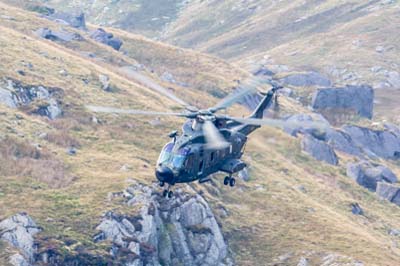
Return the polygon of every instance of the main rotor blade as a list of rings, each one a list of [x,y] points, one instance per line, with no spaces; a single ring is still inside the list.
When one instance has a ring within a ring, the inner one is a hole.
[[[242,118],[230,117],[228,118],[232,120],[243,124],[253,125],[264,126],[264,125],[269,126],[281,128],[303,127],[307,127],[314,128],[321,130],[325,130],[329,128],[329,125],[323,122],[313,121],[303,121],[299,122],[270,119],[265,118],[261,119],[251,118]]]
[[[160,85],[152,79],[149,77],[141,74],[137,71],[129,67],[125,67],[121,68],[121,71],[129,77],[135,80],[149,88],[164,95],[173,100],[179,104],[183,106],[190,106],[190,105]]]
[[[89,105],[90,106],[86,106],[86,108],[94,112],[103,113],[110,113],[125,114],[140,115],[144,115],[165,116],[171,116],[186,117],[186,114],[182,113],[166,112],[144,111],[143,110],[127,109],[122,109],[110,107],[97,106],[93,106]]]
[[[219,103],[210,109],[215,110],[225,109],[244,98],[246,96],[253,93],[257,92],[257,87],[262,83],[258,80],[259,79],[251,78],[245,81],[247,82],[239,86],[239,91],[236,91],[230,94],[219,102]]]
[[[229,144],[225,139],[223,136],[215,126],[213,122],[209,121],[205,121],[203,125],[203,131],[206,141],[206,147],[210,149],[221,149],[225,148],[229,146]]]

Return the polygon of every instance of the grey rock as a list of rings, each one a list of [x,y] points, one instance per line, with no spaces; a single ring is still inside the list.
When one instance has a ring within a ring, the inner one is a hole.
[[[299,266],[309,266],[308,260],[306,258],[302,257],[301,257],[298,264],[296,265]]]
[[[238,177],[242,180],[246,182],[250,181],[250,177],[249,173],[248,168],[245,168],[238,173]]]
[[[337,156],[333,148],[324,142],[317,139],[311,136],[307,135],[303,138],[301,145],[303,150],[317,160],[326,162],[327,163],[333,165],[337,165],[339,161]]]
[[[62,96],[62,90],[58,88],[47,88],[42,86],[38,86],[22,85],[19,81],[8,80],[6,86],[0,82],[0,103],[12,108],[20,107],[30,105],[33,101],[38,100],[42,100],[42,102],[33,112],[33,113],[49,117],[50,119],[54,119],[62,115],[62,110],[58,99]]]
[[[367,128],[355,126],[344,126],[343,131],[349,135],[354,143],[358,146],[363,149],[364,153],[365,153],[372,157],[377,156],[386,159],[400,159],[400,137],[394,131],[394,127],[391,127],[391,130],[374,130]]]
[[[297,114],[287,117],[286,120],[287,124],[291,126],[285,126],[284,131],[293,136],[297,137],[298,133],[309,135],[311,135],[318,139],[325,139],[325,134],[315,125],[311,122],[317,122],[329,128],[329,123],[322,115],[318,114],[314,114],[314,116],[307,114]]]
[[[258,76],[274,76],[275,74],[275,73],[266,67],[265,66],[261,66],[260,68],[254,71],[253,70],[253,75]]]
[[[113,34],[109,33],[107,33],[104,29],[100,28],[97,28],[99,29],[93,31],[90,33],[90,37],[96,41],[107,45],[112,47],[113,48],[118,51],[121,47],[123,43],[120,39],[113,36]]]
[[[294,86],[304,87],[315,86],[327,87],[332,85],[331,81],[325,76],[317,72],[311,71],[312,72],[297,74],[289,75],[281,80],[284,84]]]
[[[391,202],[395,204],[400,206],[400,186],[398,185],[391,184],[384,182],[379,182],[377,186],[377,188],[376,192],[378,196]]]
[[[112,244],[113,255],[117,258],[121,254],[117,251],[123,247],[128,248],[132,252],[140,256],[139,260],[129,261],[130,265],[182,265],[195,266],[199,265],[219,266],[228,261],[227,246],[214,216],[206,201],[199,195],[180,191],[176,191],[176,196],[168,200],[161,197],[150,187],[138,184],[129,187],[124,194],[129,193],[131,197],[127,204],[141,209],[138,217],[132,217],[107,213],[97,228],[99,232],[95,237],[95,241],[111,240]]]
[[[27,261],[32,262],[34,257],[35,250],[34,245],[34,235],[40,232],[42,229],[38,227],[31,217],[25,213],[19,213],[11,217],[0,222],[0,239],[4,240],[14,247],[18,249]],[[16,257],[14,259],[17,261],[22,261]]]
[[[400,73],[399,73],[395,71],[390,71],[392,72],[387,73],[387,81],[391,86],[392,87],[396,89],[400,89]]]
[[[353,86],[349,85],[343,88],[334,88],[318,89],[316,93],[313,96],[312,103],[312,107],[316,110],[326,110],[326,109],[334,111],[337,110],[347,110],[352,111],[361,116],[371,119],[373,115],[373,111],[374,93],[373,89],[369,86],[364,85],[358,86]]]
[[[15,254],[11,256],[9,260],[10,264],[14,266],[32,266],[22,255],[18,254]]]
[[[331,145],[334,149],[353,155],[360,157],[362,157],[363,153],[363,151],[353,140],[350,135],[343,131],[330,128],[330,129],[327,130],[325,135],[325,139],[329,145]]]
[[[102,86],[102,89],[105,91],[109,91],[107,92],[111,91],[110,83],[110,79],[107,75],[99,74],[99,80]]]
[[[67,31],[67,30],[54,31],[48,28],[40,28],[34,32],[39,37],[54,41],[60,41],[69,42],[75,40],[81,41],[83,39],[82,36],[76,33]]]
[[[363,215],[364,213],[363,209],[361,207],[358,203],[353,203],[349,206],[351,206],[351,212],[355,215]]]
[[[371,163],[363,161],[365,162],[353,163],[349,163],[347,166],[347,176],[354,180],[360,185],[372,191],[376,191],[378,182],[396,183],[398,180],[397,176],[388,168],[382,165],[372,165]]]
[[[86,25],[85,16],[83,12],[77,11],[69,13],[57,11],[53,13],[46,17],[47,18],[51,20],[53,20],[60,23],[64,25],[68,25],[72,27],[82,29],[86,29]]]

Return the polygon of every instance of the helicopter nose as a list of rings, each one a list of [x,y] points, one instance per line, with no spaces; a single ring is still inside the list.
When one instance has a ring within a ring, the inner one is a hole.
[[[157,168],[156,172],[156,176],[159,181],[168,183],[171,182],[172,182],[174,176],[173,171],[169,168],[164,166],[160,166],[162,167]]]

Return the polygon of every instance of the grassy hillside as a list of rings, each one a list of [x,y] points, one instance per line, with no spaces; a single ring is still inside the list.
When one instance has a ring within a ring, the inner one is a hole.
[[[109,29],[125,41],[123,52],[118,52],[90,40],[85,32],[78,32],[85,40],[61,43],[44,40],[34,35],[33,31],[40,27],[56,28],[60,26],[31,13],[0,3],[0,80],[12,78],[28,84],[62,88],[64,94],[63,101],[64,117],[53,121],[0,105],[0,220],[21,211],[26,211],[45,229],[40,235],[40,239],[50,238],[57,245],[72,253],[83,250],[102,256],[107,252],[106,247],[92,242],[95,227],[104,211],[111,210],[134,214],[137,210],[107,199],[109,193],[123,190],[133,179],[149,184],[154,181],[154,163],[163,144],[167,140],[166,133],[181,126],[181,119],[164,118],[159,122],[147,117],[129,117],[118,115],[93,115],[83,108],[85,104],[93,104],[157,110],[177,110],[177,104],[145,87],[121,72],[120,67],[141,63],[145,66],[143,73],[161,81],[160,76],[167,71],[191,85],[184,87],[163,81],[162,83],[186,100],[204,106],[216,102],[219,95],[227,92],[235,84],[234,79],[246,77],[247,73],[213,57],[159,43],[118,30]],[[213,184],[191,184],[197,191],[203,191],[215,211],[238,265],[296,265],[301,257],[307,257],[318,266],[331,255],[342,265],[359,260],[366,265],[395,265],[400,259],[399,238],[388,233],[391,228],[400,228],[399,207],[377,199],[374,194],[360,187],[344,175],[344,164],[355,159],[341,154],[341,165],[334,167],[317,162],[301,152],[299,139],[295,139],[276,129],[263,128],[250,137],[244,160],[250,164],[251,181],[241,182],[233,189],[222,186],[222,175],[216,175]],[[101,89],[98,74],[108,75],[115,90],[108,92]],[[292,101],[282,98],[283,112],[306,110]],[[365,216],[353,216],[350,203],[358,202],[365,211]],[[0,243],[0,264],[10,250]],[[71,156],[66,151],[72,145],[78,146],[77,155]],[[389,163],[396,173],[400,175],[400,166]],[[218,211],[223,205],[227,211],[227,217]],[[241,107],[234,107],[232,113],[241,113]],[[87,51],[96,54],[95,58],[87,56]],[[78,241],[70,246],[64,245],[72,240]],[[18,74],[17,70],[23,70],[25,75]]]

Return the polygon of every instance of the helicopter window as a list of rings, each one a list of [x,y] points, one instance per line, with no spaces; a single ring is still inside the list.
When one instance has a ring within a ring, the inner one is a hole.
[[[172,163],[174,168],[178,168],[182,167],[185,162],[185,161],[190,150],[187,148],[182,148],[184,149],[180,149],[176,154],[173,154],[172,159]]]
[[[215,157],[215,152],[211,152],[210,157],[210,161],[213,162]]]
[[[160,155],[158,162],[159,164],[164,163],[169,161],[171,157],[171,153],[173,149],[174,145],[174,143],[170,142],[171,143],[166,144],[163,149]]]

